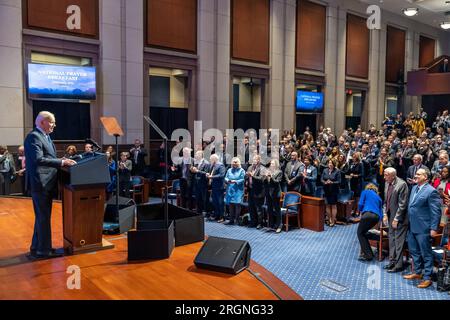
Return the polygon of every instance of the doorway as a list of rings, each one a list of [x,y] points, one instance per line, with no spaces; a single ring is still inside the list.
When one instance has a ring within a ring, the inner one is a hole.
[[[188,86],[189,72],[185,70],[151,67],[149,71],[149,100],[150,116],[159,128],[163,131],[166,136],[171,137],[173,131],[180,128],[184,129],[188,129],[188,107],[189,95]],[[150,130],[150,137],[159,139],[159,135],[152,127]]]
[[[366,91],[362,90],[346,89],[346,108],[345,127],[346,129],[351,128],[355,130],[362,124],[366,95]]]
[[[257,133],[261,127],[261,114],[263,98],[263,87],[264,81],[263,79],[247,77],[233,77],[233,129],[241,129],[245,132],[249,129],[255,129]]]

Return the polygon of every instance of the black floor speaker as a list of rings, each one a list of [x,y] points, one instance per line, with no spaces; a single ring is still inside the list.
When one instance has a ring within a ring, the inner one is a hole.
[[[154,221],[151,223],[146,224],[146,229],[134,230],[129,231],[127,239],[128,243],[128,260],[139,260],[162,259],[169,258],[175,245],[174,230],[174,222],[170,221],[168,226],[166,226],[164,221]]]
[[[124,197],[120,197],[118,202],[119,206],[119,212],[117,213],[116,201],[116,197],[114,196],[109,200],[107,201],[105,209],[104,223],[104,233],[115,234],[113,233],[118,233],[122,234],[134,228],[135,222],[135,218],[136,206],[134,200],[129,198]],[[108,226],[108,230],[105,230],[106,225]]]
[[[204,223],[204,216],[196,213],[196,212],[173,205],[169,203],[168,206],[168,219],[174,221],[175,243],[176,246],[180,246],[202,241],[205,239]],[[158,203],[156,204],[141,204],[136,206],[137,218],[137,230],[149,229],[145,226],[150,223],[151,224],[153,220],[163,220],[164,218],[165,207],[163,203]]]
[[[251,252],[250,244],[246,241],[225,238],[213,237],[209,237],[203,245],[196,257],[194,261],[195,265],[200,268],[231,274],[237,274],[249,267]]]

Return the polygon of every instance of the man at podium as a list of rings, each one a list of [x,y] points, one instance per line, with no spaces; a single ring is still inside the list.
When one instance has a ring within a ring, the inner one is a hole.
[[[35,215],[35,221],[34,232],[30,249],[29,259],[44,259],[62,256],[52,248],[51,229],[51,219],[52,201],[57,189],[57,176],[58,168],[66,166],[72,166],[77,163],[73,160],[64,158],[58,159],[56,153],[56,149],[49,135],[51,134],[56,126],[55,116],[51,113],[46,111],[42,111],[38,115],[35,121],[36,128],[27,135],[24,145],[25,149],[26,169],[26,178],[27,190],[31,191],[32,198]]]

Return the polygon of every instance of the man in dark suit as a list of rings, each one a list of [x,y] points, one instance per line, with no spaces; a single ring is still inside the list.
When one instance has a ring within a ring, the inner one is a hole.
[[[285,177],[287,184],[287,190],[292,191],[301,192],[301,186],[303,182],[303,175],[300,174],[304,171],[304,166],[298,159],[298,152],[291,152],[291,160],[287,163],[285,171]]]
[[[210,155],[210,172],[206,174],[206,178],[210,180],[212,201],[214,208],[214,217],[211,217],[210,220],[215,220],[220,223],[224,222],[224,185],[224,180],[226,173],[226,169],[223,163],[219,162],[219,158],[216,154]]]
[[[35,215],[35,221],[34,232],[29,257],[33,259],[41,259],[58,257],[62,255],[52,249],[51,230],[51,220],[52,200],[57,190],[57,172],[59,167],[76,165],[75,161],[68,159],[58,159],[56,153],[55,147],[49,135],[52,133],[55,127],[55,118],[53,114],[49,112],[43,111],[38,114],[35,122],[36,128],[26,136],[24,145],[25,149],[27,189],[31,191]]]
[[[410,189],[416,184],[415,179],[416,174],[419,169],[424,169],[429,170],[426,166],[422,164],[423,159],[422,155],[418,154],[417,154],[413,156],[413,165],[410,166],[407,171],[407,182]]]
[[[136,175],[141,176],[144,174],[146,165],[145,160],[146,155],[147,157],[147,153],[146,149],[141,146],[141,141],[138,139],[136,139],[134,145],[135,143],[134,148],[130,149],[130,153],[133,167],[132,171],[132,175]]]
[[[407,172],[408,168],[412,165],[412,160],[413,156],[417,153],[417,151],[414,146],[413,140],[409,140],[406,142],[406,146],[401,148],[401,149],[397,154],[398,159],[399,157],[399,166],[401,166],[404,168],[404,172]]]
[[[403,251],[408,229],[408,219],[407,210],[409,189],[405,181],[397,177],[396,169],[392,168],[388,168],[384,170],[385,187],[384,190],[384,197],[385,201],[383,205],[383,220],[384,224],[389,226],[388,237],[389,235],[389,262],[384,268],[390,273],[399,272],[403,270]]]
[[[176,172],[180,180],[181,205],[184,208],[191,209],[193,180],[193,174],[191,171],[192,166],[193,168],[194,160],[191,156],[191,149],[187,147],[182,149],[183,157],[179,159],[178,163],[171,168],[173,172]]]
[[[260,155],[255,155],[253,158],[253,163],[248,169],[246,175],[247,179],[248,195],[248,201],[251,220],[250,227],[255,227],[259,230],[262,226],[263,210],[264,201],[265,197],[265,192],[264,183],[266,175],[266,169],[261,163],[261,159]]]
[[[195,197],[196,207],[197,213],[202,214],[203,211],[207,209],[208,191],[208,180],[205,175],[210,172],[210,166],[208,162],[204,157],[203,151],[196,151],[194,158],[194,166],[190,169],[192,174],[194,175],[193,182],[193,188],[195,191]]]
[[[19,146],[17,154],[14,157],[15,166],[16,170],[16,173],[18,177],[18,181],[20,181],[21,188],[22,192],[22,195],[26,195],[29,196],[26,191],[25,180],[25,173],[26,169],[25,162],[25,152],[23,144],[22,146]]]
[[[416,174],[416,179],[417,183],[412,189],[410,196],[408,208],[409,220],[410,224],[408,238],[408,247],[414,263],[414,273],[406,275],[403,278],[408,280],[423,279],[417,288],[426,288],[432,285],[432,279],[433,266],[432,237],[436,237],[441,217],[441,200],[438,192],[428,182],[430,173],[424,169],[419,169]]]

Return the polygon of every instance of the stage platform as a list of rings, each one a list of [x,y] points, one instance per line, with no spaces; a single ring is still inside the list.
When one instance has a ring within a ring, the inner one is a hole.
[[[106,236],[104,237],[115,245],[114,249],[33,262],[29,261],[24,254],[28,252],[34,225],[34,216],[31,199],[18,198],[0,198],[0,299],[45,299],[68,300],[78,299],[83,300],[135,299],[164,300],[278,300],[301,300],[300,296],[263,267],[252,261],[249,269],[235,276],[195,268],[193,261],[203,243],[197,243],[175,248],[170,259],[133,263],[127,261],[127,242],[126,235]],[[55,202],[52,214],[53,247],[61,248],[63,244],[61,203]],[[81,271],[81,289],[68,289],[67,282],[71,275],[66,270],[71,266],[78,266]]]

